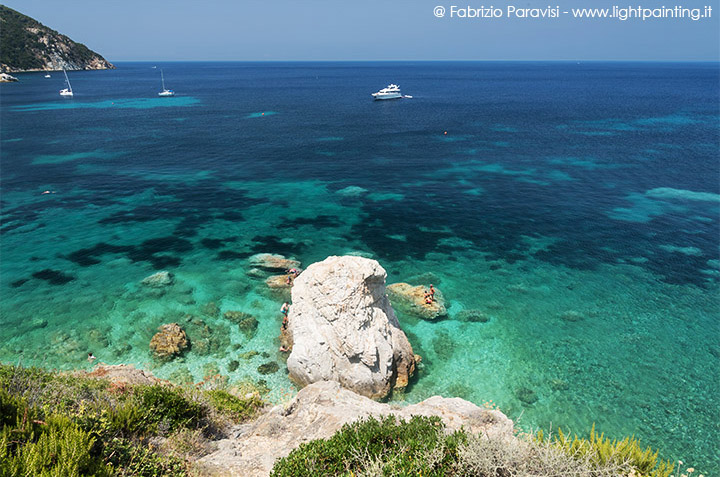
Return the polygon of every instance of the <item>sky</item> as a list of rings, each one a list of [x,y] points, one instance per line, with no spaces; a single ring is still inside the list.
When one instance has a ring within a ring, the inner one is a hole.
[[[715,0],[465,0],[357,0],[198,0],[2,0],[4,4],[85,45],[111,61],[242,60],[248,61],[279,60],[412,60],[573,60],[720,61],[720,4]],[[676,4],[685,8],[697,8],[704,14],[706,5],[712,7],[711,17],[694,21],[689,18],[632,18],[622,21],[617,18],[583,19],[573,17],[573,9],[618,7],[673,8]],[[558,18],[530,18],[517,16],[526,9],[535,9],[537,15],[549,8],[559,11]],[[436,7],[445,8],[445,17],[438,17]]]

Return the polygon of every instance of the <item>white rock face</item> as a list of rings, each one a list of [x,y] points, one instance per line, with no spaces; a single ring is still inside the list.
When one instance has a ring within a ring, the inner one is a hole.
[[[345,424],[371,416],[379,418],[392,414],[407,421],[414,415],[441,417],[449,433],[464,427],[467,432],[501,440],[514,440],[512,421],[499,411],[482,409],[469,402],[459,398],[444,398],[436,396],[417,404],[401,408],[397,408],[371,400],[344,389],[336,382],[320,382],[304,387],[290,403],[277,406],[250,423],[236,427],[232,438],[219,441],[217,450],[199,460],[197,464],[206,474],[250,477],[269,476],[276,459],[284,457],[301,444],[312,440],[329,438]]]
[[[364,396],[372,398],[383,398],[395,387],[404,388],[414,369],[414,358],[411,346],[399,324],[385,292],[386,272],[377,261],[355,256],[334,256],[309,266],[294,282],[289,318],[288,333],[293,346],[287,364],[291,379],[303,386],[320,381],[337,381],[344,387]]]
[[[173,274],[169,272],[165,271],[161,271],[147,277],[142,280],[142,284],[152,288],[162,288],[168,286],[172,284],[174,280]]]

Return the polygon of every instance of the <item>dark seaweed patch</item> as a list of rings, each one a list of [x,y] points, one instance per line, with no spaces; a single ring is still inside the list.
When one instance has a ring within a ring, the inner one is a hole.
[[[164,237],[146,240],[138,247],[143,252],[150,255],[163,252],[171,252],[183,253],[191,251],[193,247],[192,243],[184,239],[171,236]]]
[[[211,250],[215,250],[220,248],[224,246],[225,242],[223,239],[214,239],[206,238],[201,240],[201,245],[206,248]]]
[[[63,285],[75,279],[73,276],[67,275],[60,271],[56,270],[49,269],[45,269],[38,272],[33,273],[33,278],[41,279],[46,281],[53,285]]]
[[[101,263],[100,257],[106,254],[125,254],[132,262],[149,262],[156,269],[179,266],[181,259],[177,256],[192,250],[194,245],[186,239],[170,236],[145,240],[139,246],[113,245],[102,242],[92,247],[77,250],[65,256],[65,258],[81,266],[89,266]]]
[[[243,259],[247,258],[252,255],[252,253],[244,252],[238,252],[230,250],[223,250],[218,253],[216,257],[217,260],[234,260]]]
[[[296,226],[311,225],[317,228],[334,228],[342,226],[343,222],[338,216],[332,215],[319,215],[315,217],[300,217],[293,219],[286,219],[281,224],[282,228],[288,227],[291,228]]]
[[[70,253],[65,258],[81,266],[85,267],[101,263],[99,257],[109,253],[112,254],[125,253],[129,252],[134,248],[131,246],[123,246],[113,245],[101,242],[89,248],[80,249]]]
[[[251,240],[254,242],[251,249],[254,253],[265,253],[269,251],[286,256],[296,256],[301,254],[306,247],[301,244],[280,242],[281,237],[266,235],[264,236],[256,236]]]
[[[19,279],[14,281],[9,285],[13,288],[18,288],[28,281],[30,280],[26,278],[24,279]]]

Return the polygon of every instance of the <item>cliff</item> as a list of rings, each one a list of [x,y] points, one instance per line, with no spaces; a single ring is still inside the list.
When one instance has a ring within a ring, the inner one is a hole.
[[[12,72],[58,70],[64,68],[70,70],[87,70],[112,69],[115,67],[100,55],[81,44],[75,42],[69,38],[45,26],[33,19],[3,5],[0,5],[0,72]]]

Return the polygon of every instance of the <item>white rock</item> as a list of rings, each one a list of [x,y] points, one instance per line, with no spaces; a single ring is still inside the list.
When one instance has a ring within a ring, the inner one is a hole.
[[[301,264],[298,260],[290,259],[278,254],[262,253],[253,255],[249,259],[249,263],[254,267],[258,267],[270,270],[288,270],[294,268],[299,268]]]
[[[293,347],[287,361],[290,378],[302,386],[319,381],[336,380],[344,387],[364,396],[378,398],[386,397],[393,387],[404,388],[415,365],[411,346],[399,324],[385,292],[386,272],[377,261],[360,257],[348,256],[340,257],[334,256],[311,265],[294,281],[289,317],[288,333]]]
[[[173,275],[169,272],[165,271],[161,271],[149,276],[142,280],[141,284],[154,288],[160,288],[168,286],[172,284],[174,279]]]
[[[378,418],[393,414],[407,421],[414,415],[439,416],[446,426],[447,431],[451,432],[464,427],[467,432],[501,440],[513,440],[513,423],[500,411],[482,409],[467,401],[457,398],[444,398],[436,396],[417,404],[401,408],[397,408],[368,399],[343,388],[336,382],[319,382],[303,388],[289,404],[277,406],[250,423],[236,427],[233,438],[218,441],[218,450],[198,460],[197,465],[212,476],[216,474],[249,477],[269,476],[276,459],[287,455],[302,443],[317,439],[328,439],[345,424],[371,416]]]

